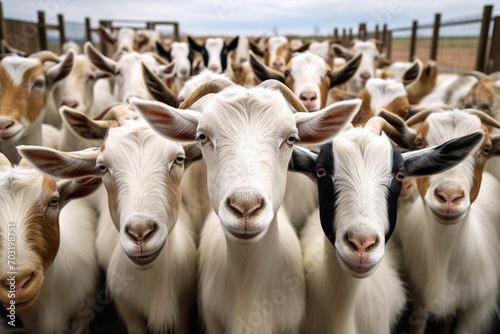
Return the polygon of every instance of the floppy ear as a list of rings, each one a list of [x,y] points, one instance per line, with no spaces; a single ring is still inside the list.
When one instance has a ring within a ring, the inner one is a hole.
[[[418,59],[416,59],[411,67],[407,70],[404,72],[402,80],[403,80],[403,84],[408,85],[412,83],[417,81],[420,77],[422,72],[423,67],[422,62]]]
[[[416,149],[414,142],[417,135],[417,131],[407,126],[406,122],[399,116],[384,109],[379,112],[378,116],[383,118],[399,132],[401,136],[390,136],[390,139],[397,143],[399,147],[412,150]]]
[[[173,93],[156,74],[154,74],[143,62],[142,64],[143,76],[147,89],[154,99],[167,104],[174,107],[178,107],[178,100],[176,94]]]
[[[284,74],[267,66],[258,60],[252,52],[250,52],[250,64],[253,71],[259,80],[264,81],[269,79],[273,79],[285,83],[285,78]]]
[[[288,165],[288,171],[300,172],[310,177],[311,179],[316,180],[315,176],[316,162],[318,155],[318,153],[312,151],[298,145],[294,145],[291,158]]]
[[[17,146],[18,153],[35,167],[50,176],[57,178],[77,178],[91,176],[101,176],[101,172],[96,166],[96,160],[100,150],[96,148],[91,148],[76,152],[63,152],[51,148],[39,146],[22,146]]]
[[[156,43],[156,47],[159,54],[167,59],[169,60],[167,61],[171,61],[171,50],[168,50],[168,51],[164,48],[162,44],[157,41]]]
[[[233,50],[238,46],[239,36],[238,36],[234,38],[227,47],[227,51],[229,52]]]
[[[296,49],[292,50],[292,54],[295,53],[301,53],[307,51],[309,48],[311,43],[309,42],[307,43],[306,43],[300,47]]]
[[[362,54],[359,54],[358,56],[351,60],[342,68],[334,73],[330,74],[330,88],[340,85],[348,81],[355,73],[359,67],[361,63],[362,58]]]
[[[96,49],[90,42],[86,42],[84,46],[84,52],[90,61],[96,68],[109,74],[113,76],[115,75],[116,68],[117,64],[114,60],[105,56]]]
[[[66,106],[60,107],[60,113],[63,120],[68,126],[73,133],[78,137],[86,139],[95,140],[103,140],[106,136],[108,132],[110,127],[117,126],[111,121],[96,121],[91,119],[85,114],[74,109],[72,109]]]
[[[176,62],[174,61],[167,65],[160,65],[158,68],[158,75],[161,79],[166,80],[175,76],[176,72]]]
[[[102,177],[86,177],[84,178],[75,179],[69,180],[64,180],[57,182],[58,191],[60,196],[60,208],[64,207],[71,200],[79,198],[84,197],[92,193],[99,188],[102,183]]]
[[[52,87],[56,82],[63,79],[69,75],[73,69],[75,54],[72,49],[66,56],[63,61],[49,68],[45,74],[48,88]]]
[[[251,51],[256,55],[260,57],[264,57],[265,52],[254,42],[253,41],[249,41],[249,46]]]
[[[196,51],[201,52],[203,50],[203,46],[198,44],[196,41],[189,36],[188,37],[188,41],[191,48]]]
[[[446,142],[440,145],[415,151],[402,153],[406,170],[406,177],[416,177],[436,174],[454,167],[464,160],[477,146],[484,139],[484,132],[478,130],[477,132],[458,138]]]
[[[337,102],[341,101],[350,100],[358,98],[358,94],[351,92],[346,91],[336,88],[332,88],[329,92],[330,97],[333,98],[333,101]]]
[[[332,138],[346,127],[352,120],[354,116],[358,111],[361,105],[361,99],[357,99],[353,100],[337,102],[330,105],[319,111],[311,113],[294,113],[298,134],[301,143],[312,144],[322,143]]]
[[[339,44],[332,44],[332,48],[336,57],[338,57],[346,59],[348,61],[353,58],[354,54],[346,48]]]
[[[195,143],[191,143],[183,145],[183,147],[185,154],[186,159],[184,164],[185,170],[193,164],[191,163],[201,160],[202,158],[201,144],[198,142],[193,142]]]
[[[183,109],[181,110],[156,101],[146,101],[133,97],[135,98],[130,98],[129,102],[142,116],[149,124],[152,128],[160,134],[172,140],[183,141],[194,141],[196,138],[197,128],[201,114],[195,111],[187,109]]]
[[[100,37],[112,44],[115,44],[117,41],[115,37],[113,36],[113,32],[108,28],[102,25],[98,27],[98,32],[100,33]]]

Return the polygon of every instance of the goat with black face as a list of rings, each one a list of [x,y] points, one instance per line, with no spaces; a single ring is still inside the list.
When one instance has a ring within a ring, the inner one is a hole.
[[[353,128],[343,132],[329,142],[320,146],[319,154],[296,146],[288,169],[305,173],[317,183],[320,203],[318,210],[312,214],[303,230],[301,239],[307,283],[306,327],[313,333],[388,333],[397,320],[406,300],[403,284],[397,272],[399,261],[392,242],[387,243],[395,227],[398,195],[405,177],[435,174],[452,167],[461,162],[484,136],[479,132],[425,150],[403,153],[393,145],[383,130],[401,146],[405,146],[405,134],[395,130],[404,128],[392,127],[378,116],[370,120],[364,128]]]

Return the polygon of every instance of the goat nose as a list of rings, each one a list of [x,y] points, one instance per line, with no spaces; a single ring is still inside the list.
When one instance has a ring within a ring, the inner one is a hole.
[[[378,239],[378,237],[363,237],[349,236],[347,240],[358,252],[365,252],[369,251],[369,247],[376,244]]]
[[[64,105],[69,107],[70,108],[76,109],[78,107],[79,103],[76,101],[64,101],[63,104]]]
[[[317,99],[317,94],[313,92],[303,92],[305,93],[301,93],[299,97],[300,99],[300,100],[308,102],[309,101],[313,101]]]
[[[185,69],[181,69],[180,72],[181,75],[186,76],[187,74],[187,70]]]
[[[255,214],[263,205],[263,198],[258,196],[251,198],[244,197],[237,196],[239,197],[233,197],[229,198],[229,205],[233,210],[236,214],[245,217],[249,217]]]
[[[245,57],[241,57],[239,60],[240,63],[246,62],[247,60],[247,58]]]
[[[272,65],[275,69],[279,69],[284,65],[283,61],[279,60],[275,60]]]
[[[439,189],[439,188],[435,190],[435,194],[438,201],[444,204],[451,204],[458,201],[459,200],[464,197],[464,192],[459,190],[455,190]]]
[[[7,278],[2,280],[2,282],[6,287],[6,288],[11,290],[11,286],[14,285],[17,294],[21,294],[23,290],[24,289],[28,287],[31,280],[34,274],[35,273],[31,272],[30,273],[18,275],[13,279],[10,277]]]
[[[146,239],[152,235],[156,228],[155,224],[140,224],[129,227],[128,226],[127,231],[126,231],[131,238],[131,239],[137,243],[143,243],[148,240]]]
[[[211,67],[209,68],[212,72],[217,73],[219,72],[219,67],[216,65],[211,65],[213,66],[209,66]]]
[[[5,121],[0,121],[0,130],[3,131],[7,130],[15,124],[13,120],[3,120]]]
[[[360,73],[360,77],[364,80],[366,80],[370,79],[371,75],[370,73],[365,71],[365,72]]]

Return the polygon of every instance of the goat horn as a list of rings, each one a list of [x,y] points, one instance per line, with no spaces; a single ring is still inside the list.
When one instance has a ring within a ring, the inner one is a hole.
[[[470,71],[464,74],[466,75],[470,75],[474,76],[478,79],[488,78],[487,77],[489,76],[484,73],[479,71]]]
[[[228,80],[219,79],[215,79],[202,85],[196,89],[193,93],[186,98],[179,107],[179,109],[186,109],[188,108],[201,98],[208,94],[212,93],[216,94],[228,87],[235,85],[234,83]]]
[[[153,52],[148,52],[147,54],[152,56],[159,64],[166,65],[170,65],[170,63],[163,58],[157,54]]]
[[[492,117],[485,113],[481,111],[474,109],[464,109],[463,111],[476,116],[480,119],[482,123],[488,126],[494,127],[496,128],[500,128],[500,123]]]
[[[61,60],[56,54],[51,51],[46,50],[42,51],[36,52],[30,55],[29,54],[29,58],[39,58],[42,63],[47,61],[51,61],[57,63],[59,63]]]
[[[378,116],[377,116],[370,118],[366,124],[365,127],[366,128],[376,134],[376,135],[380,135],[382,131],[386,132],[387,135],[401,137],[401,133],[398,131],[390,124],[384,119]]]
[[[124,125],[124,120],[134,120],[138,118],[132,111],[128,105],[120,104],[115,104],[109,106],[98,115],[94,120],[107,120],[116,121],[118,126]]]
[[[287,86],[282,83],[274,79],[270,79],[263,82],[259,85],[260,87],[277,89],[281,92],[285,99],[293,108],[299,112],[308,112],[308,111],[296,96]]]
[[[437,108],[431,108],[425,109],[419,112],[410,118],[406,121],[407,126],[412,126],[416,124],[424,121],[431,113],[436,112],[443,111],[443,108],[439,108],[435,107]]]

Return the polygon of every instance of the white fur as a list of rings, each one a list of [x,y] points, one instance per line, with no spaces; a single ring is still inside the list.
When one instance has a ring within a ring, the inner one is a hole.
[[[371,97],[370,102],[370,107],[372,111],[374,111],[375,115],[378,115],[382,108],[388,106],[391,102],[400,97],[406,97],[407,93],[403,84],[402,83],[392,79],[384,79],[374,78],[368,80],[366,84],[366,88]]]
[[[376,46],[373,42],[369,41],[356,41],[353,47],[354,57],[361,53],[363,56],[360,64],[357,70],[354,75],[347,83],[347,87],[349,91],[354,92],[358,92],[365,86],[366,82],[361,77],[361,73],[368,73],[372,79],[375,73],[376,61],[378,57],[379,53]]]
[[[284,36],[274,36],[269,38],[268,42],[269,46],[268,50],[269,56],[269,66],[274,67],[274,65],[273,65],[276,60],[280,60],[282,64],[281,68],[276,68],[279,70],[284,71],[284,68],[287,62],[287,60],[282,57],[278,58],[277,53],[277,49],[282,45],[288,42],[288,39]]]
[[[449,107],[456,108],[466,95],[471,89],[473,85],[477,83],[478,79],[474,76],[460,76],[453,74],[439,74],[437,78],[437,82],[436,86],[432,92],[424,97],[419,103],[420,106],[425,107]]]
[[[330,46],[330,44],[328,40],[324,40],[326,41],[320,42],[315,41],[311,43],[308,49],[311,52],[323,58],[326,62],[330,61],[330,59],[332,55],[332,50]]]
[[[177,69],[176,75],[181,81],[185,81],[189,77],[191,70],[191,65],[190,61],[188,57],[190,51],[189,48],[189,44],[185,42],[173,42],[170,49],[171,55],[172,60],[175,60]]]
[[[249,59],[249,43],[248,38],[244,35],[239,35],[237,48],[233,51],[235,54],[235,63],[240,65],[248,61]]]
[[[41,64],[40,60],[36,58],[25,58],[15,55],[14,56],[4,57],[1,61],[2,65],[10,76],[15,85],[19,86],[23,81],[24,74],[29,70]]]
[[[223,38],[208,38],[205,43],[205,47],[207,51],[209,56],[209,60],[207,66],[211,70],[215,73],[222,73],[221,54],[224,44]]]

